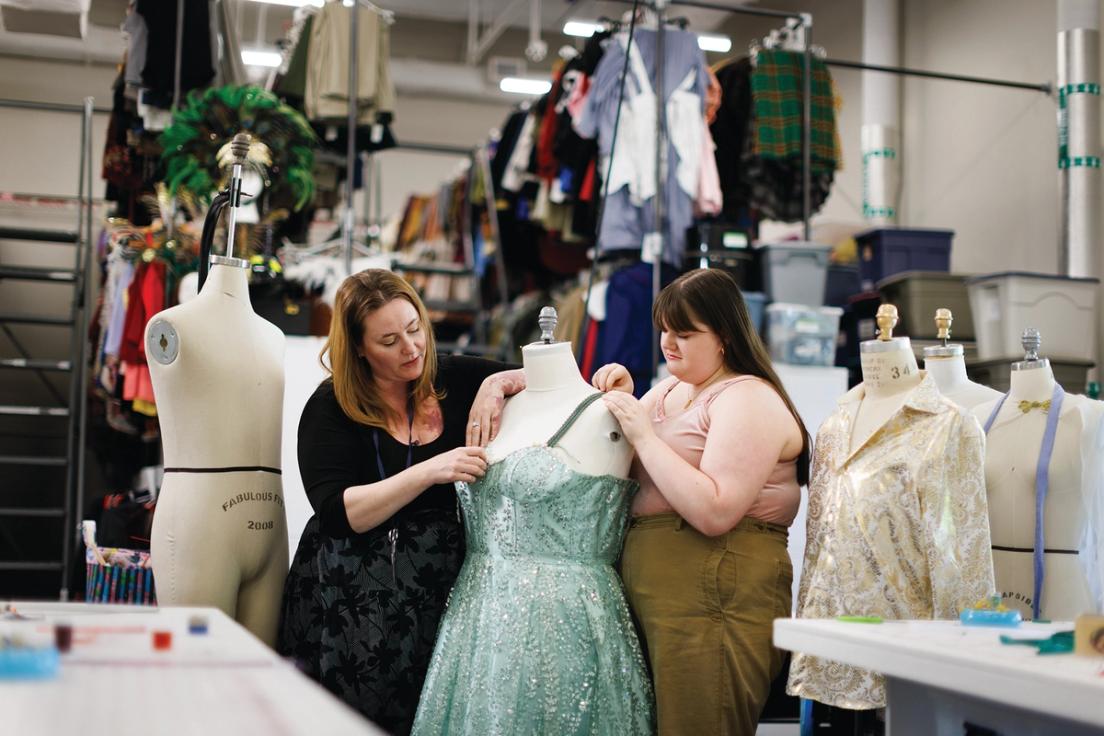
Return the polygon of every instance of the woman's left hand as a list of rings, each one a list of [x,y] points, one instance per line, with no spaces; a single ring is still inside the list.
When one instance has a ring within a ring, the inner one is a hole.
[[[466,431],[466,445],[486,447],[497,435],[506,397],[514,395],[525,388],[525,377],[523,369],[514,369],[493,374],[487,377],[482,383],[475,397],[469,414]]]
[[[642,403],[631,394],[619,391],[612,391],[602,395],[602,400],[621,426],[622,432],[628,441],[635,446],[639,446],[643,441],[654,434],[652,424]]]
[[[474,400],[469,414],[466,433],[466,445],[471,446],[485,447],[494,439],[498,431],[498,426],[505,400],[505,395],[501,382],[488,379],[483,382]]]

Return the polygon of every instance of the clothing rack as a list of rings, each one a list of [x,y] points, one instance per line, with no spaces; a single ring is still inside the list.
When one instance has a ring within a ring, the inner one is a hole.
[[[459,349],[486,355],[496,355],[502,357],[510,351],[511,345],[488,346],[485,326],[478,316],[482,311],[482,296],[478,278],[475,273],[475,255],[472,235],[475,225],[471,215],[475,206],[472,195],[476,174],[482,177],[484,184],[484,205],[487,210],[492,239],[495,243],[494,264],[500,305],[505,307],[508,296],[503,249],[497,214],[496,197],[491,179],[490,162],[484,145],[465,147],[433,143],[411,142],[397,144],[382,151],[401,150],[438,155],[466,157],[469,161],[469,170],[464,198],[462,230],[462,241],[464,249],[465,268],[460,269],[431,265],[406,264],[397,261],[392,264],[397,270],[424,273],[435,273],[456,276],[470,276],[472,280],[475,297],[471,305],[464,305],[466,310],[476,314],[475,327],[476,343],[468,346],[441,344],[442,349]],[[375,191],[378,196],[380,185],[377,181]],[[431,308],[438,306],[445,307],[450,305],[426,305]]]
[[[665,225],[663,206],[666,177],[666,151],[667,145],[666,94],[663,77],[664,41],[667,9],[672,6],[683,6],[710,9],[744,15],[785,19],[788,25],[796,21],[804,31],[804,65],[802,97],[802,212],[804,238],[810,240],[811,180],[811,47],[812,15],[807,13],[689,0],[613,0],[625,4],[652,9],[656,15],[656,62],[654,89],[657,101],[656,130],[656,193],[654,199],[655,231],[652,235],[650,251],[654,252],[652,280],[652,299],[654,304],[660,291]],[[657,374],[659,362],[659,336],[653,324],[652,329],[652,375]]]

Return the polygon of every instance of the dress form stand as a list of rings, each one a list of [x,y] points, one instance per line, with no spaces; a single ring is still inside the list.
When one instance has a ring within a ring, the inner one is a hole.
[[[923,375],[919,370],[908,337],[892,337],[892,332],[898,321],[898,312],[894,305],[884,304],[879,307],[876,317],[879,333],[876,339],[863,342],[860,346],[860,360],[863,379],[864,395],[853,424],[851,440],[851,450],[859,448],[900,409],[911,390],[920,384]]]
[[[949,309],[942,308],[936,310],[935,319],[939,338],[944,343],[940,346],[926,347],[923,352],[925,369],[934,379],[942,395],[968,410],[980,404],[998,399],[1001,392],[969,380],[965,366],[963,345],[957,344],[949,344],[953,314]]]
[[[248,262],[233,257],[236,196],[240,192],[241,166],[249,136],[234,137],[239,153],[230,190],[226,256],[210,256],[210,272],[195,299],[157,314],[146,328],[145,344],[161,426],[165,471],[151,534],[151,557],[160,605],[215,606],[227,613],[270,646],[275,643],[283,584],[288,566],[287,534],[280,472],[284,374],[284,336],[277,327],[255,314],[250,304],[247,280]]]
[[[544,444],[577,406],[595,391],[582,377],[568,342],[553,342],[552,336],[557,320],[555,308],[549,306],[542,308],[538,319],[542,334],[540,341],[521,348],[527,388],[507,400],[502,415],[500,430],[495,440],[488,445],[488,461],[495,462],[523,447]],[[594,401],[582,414],[554,450],[575,471],[596,475],[607,474],[626,478],[634,450],[621,434],[620,426],[601,401]]]
[[[1026,358],[1013,364],[1008,396],[978,406],[972,411],[986,429],[987,443],[985,470],[996,585],[1008,606],[1017,608],[1025,618],[1031,618],[1035,607],[1042,618],[1068,621],[1091,608],[1091,597],[1077,555],[1083,524],[1081,443],[1084,417],[1079,407],[1088,400],[1059,392],[1049,361],[1038,356],[1041,340],[1038,330],[1029,327],[1022,335]],[[1036,563],[1041,562],[1042,581],[1036,601]],[[1040,463],[1048,451],[1050,445],[1045,477],[1040,476]],[[1037,509],[1043,509],[1042,524],[1037,527]],[[1042,555],[1036,555],[1037,540],[1042,540]],[[1048,434],[1048,419],[1053,428]]]

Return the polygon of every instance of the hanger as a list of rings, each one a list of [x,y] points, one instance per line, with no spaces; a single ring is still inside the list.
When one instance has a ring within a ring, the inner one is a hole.
[[[380,7],[369,0],[352,0],[358,2],[360,6],[376,13],[389,25],[394,24],[394,12]],[[344,0],[327,0],[327,2],[344,2]]]

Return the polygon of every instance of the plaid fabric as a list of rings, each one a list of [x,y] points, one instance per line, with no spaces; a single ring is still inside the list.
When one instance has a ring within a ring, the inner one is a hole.
[[[761,50],[758,55],[751,77],[751,86],[755,121],[753,154],[768,159],[785,159],[801,156],[802,138],[802,91],[804,56],[798,53],[774,50]],[[837,169],[840,156],[837,146],[835,114],[831,78],[826,65],[815,57],[810,61],[813,75],[811,94],[811,154],[813,174],[833,172]]]

